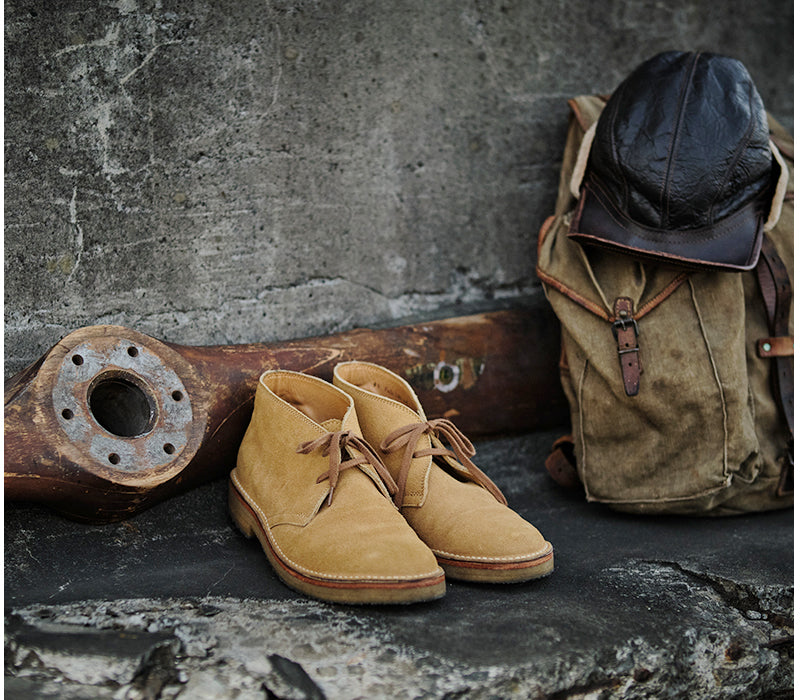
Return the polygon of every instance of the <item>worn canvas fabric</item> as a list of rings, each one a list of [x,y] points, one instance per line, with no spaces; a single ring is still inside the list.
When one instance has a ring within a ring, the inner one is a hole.
[[[542,226],[539,237],[537,272],[562,328],[561,380],[570,405],[576,476],[590,501],[598,501],[628,512],[723,515],[785,507],[793,505],[791,412],[788,420],[776,395],[776,355],[782,358],[784,372],[793,352],[792,308],[788,314],[789,333],[776,339],[756,271],[690,270],[579,243],[567,236],[577,202],[569,186],[585,132],[598,120],[606,100],[595,96],[582,96],[569,101],[572,110],[555,212]],[[764,248],[784,265],[790,282],[793,278],[793,141],[770,117],[770,138],[782,155],[789,178],[779,220],[764,236]],[[571,478],[561,451],[555,452],[561,481]]]

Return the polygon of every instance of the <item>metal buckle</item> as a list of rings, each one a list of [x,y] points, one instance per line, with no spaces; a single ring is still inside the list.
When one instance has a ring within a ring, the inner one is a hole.
[[[632,318],[617,318],[612,324],[612,330],[615,340],[618,339],[618,332],[621,330],[625,330],[631,327],[634,329],[635,337],[639,337],[639,329],[637,321]]]

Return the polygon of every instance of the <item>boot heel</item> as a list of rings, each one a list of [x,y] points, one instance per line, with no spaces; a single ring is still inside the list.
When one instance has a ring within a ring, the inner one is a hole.
[[[228,498],[228,505],[230,516],[237,527],[244,536],[250,538],[256,535],[257,524],[253,512],[240,495],[233,483],[229,481]]]

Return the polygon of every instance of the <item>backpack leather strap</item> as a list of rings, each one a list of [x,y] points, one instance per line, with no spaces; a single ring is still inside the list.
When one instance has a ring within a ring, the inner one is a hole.
[[[790,431],[793,437],[793,339],[789,333],[789,325],[792,296],[792,287],[787,270],[771,240],[766,235],[763,240],[761,253],[757,266],[757,277],[767,312],[768,323],[773,337],[758,339],[758,351],[761,356],[772,356],[774,361],[773,383],[776,396]],[[791,355],[787,353],[791,346]]]
[[[617,346],[624,387],[627,396],[637,396],[639,389],[639,380],[642,369],[639,352],[638,337],[639,333],[638,324],[634,318],[633,301],[627,297],[618,297],[614,303],[614,310],[615,318],[612,327]]]
[[[791,438],[787,449],[787,456],[781,475],[778,491],[779,496],[793,494],[793,394],[794,390],[793,367],[793,338],[789,333],[792,293],[791,280],[773,242],[765,235],[756,271],[758,282],[766,310],[768,323],[772,337],[758,339],[757,353],[762,357],[771,357],[773,362],[772,373],[773,392],[785,418]]]
[[[559,438],[553,443],[550,453],[545,461],[545,466],[552,479],[561,486],[567,488],[576,488],[580,486],[580,478],[577,470],[573,439],[571,435],[566,435]]]

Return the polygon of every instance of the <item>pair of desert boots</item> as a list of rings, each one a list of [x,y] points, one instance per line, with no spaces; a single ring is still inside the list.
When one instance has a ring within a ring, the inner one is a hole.
[[[245,535],[257,537],[277,575],[291,588],[322,600],[345,603],[408,603],[439,598],[445,593],[445,577],[463,580],[510,583],[540,577],[553,570],[553,549],[536,528],[510,509],[498,487],[470,461],[475,451],[468,439],[447,419],[428,420],[413,389],[404,379],[387,369],[364,361],[337,364],[331,384],[312,376],[290,371],[266,371],[259,379],[252,418],[239,451],[237,465],[230,475],[229,506],[233,520]]]

